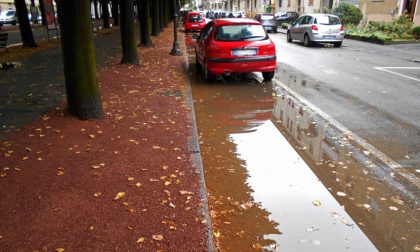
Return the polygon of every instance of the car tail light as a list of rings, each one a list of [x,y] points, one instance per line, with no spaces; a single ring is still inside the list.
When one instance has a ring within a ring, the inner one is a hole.
[[[270,55],[274,55],[276,54],[275,45],[273,44],[271,44],[267,46],[267,54]]]
[[[340,31],[344,31],[345,29],[344,30],[344,25],[341,25]]]
[[[312,25],[311,28],[313,31],[318,31],[318,27],[316,25]]]
[[[218,45],[214,44],[210,44],[208,47],[208,53],[211,54],[217,54],[221,52],[221,48]]]

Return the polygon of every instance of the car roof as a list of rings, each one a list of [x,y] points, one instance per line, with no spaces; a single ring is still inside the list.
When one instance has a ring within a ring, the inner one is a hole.
[[[215,22],[216,25],[220,25],[220,26],[232,24],[256,24],[260,25],[260,22],[259,22],[255,20],[246,18],[245,19],[241,18],[243,19],[230,18],[226,19],[222,18],[224,19],[217,19],[212,21]]]
[[[337,17],[338,19],[338,16],[330,14],[322,13],[308,13],[310,14],[306,14],[302,15],[302,16],[306,15],[314,17],[328,16]]]

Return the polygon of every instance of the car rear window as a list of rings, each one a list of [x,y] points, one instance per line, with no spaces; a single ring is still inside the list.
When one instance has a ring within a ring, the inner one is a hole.
[[[269,20],[275,18],[273,15],[261,15],[261,19],[264,20]]]
[[[337,25],[341,24],[339,18],[331,16],[324,16],[316,18],[315,23],[315,24],[332,25]]]
[[[191,22],[198,22],[202,20],[202,19],[201,15],[192,15],[188,16],[188,21]]]
[[[219,27],[216,31],[215,36],[215,40],[220,41],[236,41],[263,40],[268,38],[267,34],[262,26],[258,24],[253,25],[251,24],[239,24],[237,25],[227,25]]]

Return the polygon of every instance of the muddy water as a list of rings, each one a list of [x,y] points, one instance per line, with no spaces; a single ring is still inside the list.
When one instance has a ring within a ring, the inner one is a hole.
[[[326,127],[308,109],[291,102],[289,95],[272,83],[262,83],[260,75],[253,74],[242,76],[220,78],[211,83],[205,83],[195,69],[194,51],[190,39],[186,38],[189,49],[189,64],[196,118],[200,139],[200,146],[206,178],[215,243],[220,251],[377,251],[411,251],[420,248],[419,242],[418,207],[413,201],[413,195],[401,192],[402,185],[391,176],[387,176],[373,165],[373,160],[364,157],[369,153],[341,147],[347,143],[345,137]],[[368,164],[360,167],[360,162]]]

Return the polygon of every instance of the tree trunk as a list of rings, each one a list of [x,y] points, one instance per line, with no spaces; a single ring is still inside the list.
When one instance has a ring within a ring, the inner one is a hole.
[[[138,5],[140,8],[140,46],[147,47],[152,47],[153,45],[151,41],[150,30],[150,1],[148,0],[137,0]]]
[[[121,32],[122,56],[121,64],[139,64],[139,59],[137,51],[136,40],[134,26],[134,11],[133,0],[123,0],[120,5],[121,17],[121,24],[120,28]]]
[[[38,2],[40,3],[39,4],[42,20],[42,26],[46,26],[47,24],[45,14],[46,16],[45,12],[45,8],[44,1],[42,0]]]
[[[111,1],[112,5],[112,9],[111,9],[112,11],[113,23],[114,26],[119,26],[119,0],[113,0]]]
[[[168,26],[168,0],[163,0],[163,24],[164,28],[167,28]]]
[[[68,109],[69,113],[83,120],[103,118],[103,111],[96,74],[96,63],[93,39],[90,3],[90,0],[75,0],[71,1],[65,0],[57,0],[58,6],[58,15],[61,26],[61,40],[63,53],[64,73],[67,95]]]
[[[162,32],[163,32],[164,28],[164,16],[163,11],[164,13],[163,8],[164,6],[163,1],[165,0],[156,0],[159,1],[159,31]]]
[[[153,36],[157,36],[160,34],[159,23],[159,1],[161,0],[151,0],[152,2],[152,31],[151,35]]]
[[[38,46],[35,42],[30,23],[28,17],[28,13],[26,5],[25,0],[14,0],[15,5],[18,17],[19,28],[20,30],[22,41],[22,46],[25,47],[34,48]]]
[[[95,19],[98,20],[100,19],[98,8],[98,0],[95,0],[93,1],[94,5],[94,11]]]
[[[103,0],[101,1],[102,13],[103,25],[103,29],[110,29],[110,25],[109,18],[110,18],[108,6],[108,0]]]

